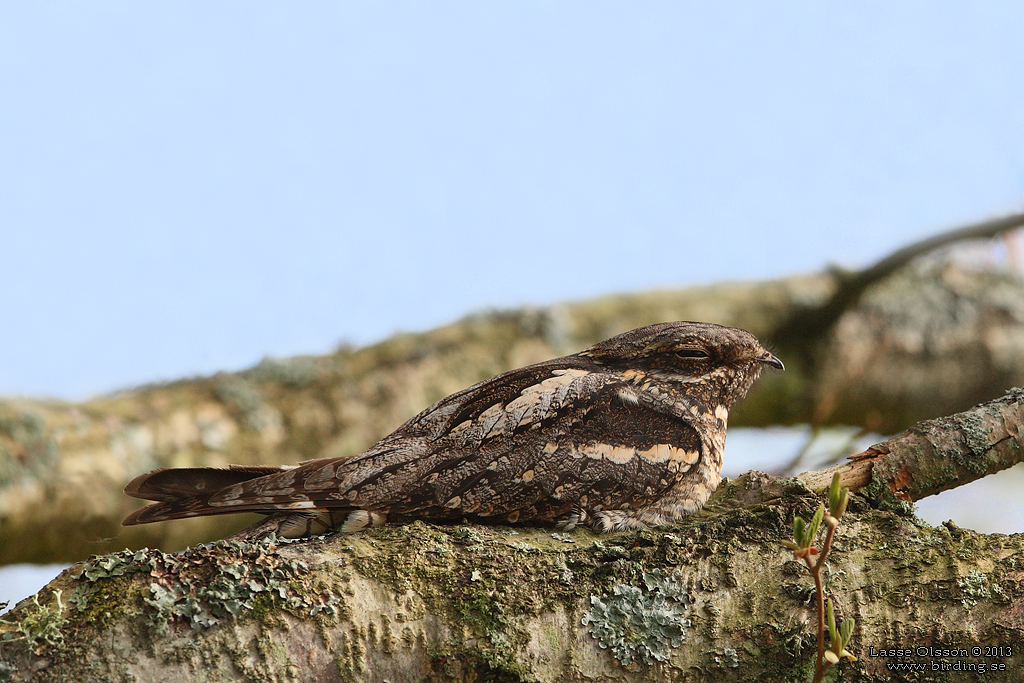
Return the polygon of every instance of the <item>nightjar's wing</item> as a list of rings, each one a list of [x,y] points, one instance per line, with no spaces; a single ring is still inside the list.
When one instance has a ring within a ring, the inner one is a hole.
[[[510,522],[555,522],[572,513],[647,506],[670,491],[706,457],[706,447],[692,423],[644,404],[620,376],[578,367],[550,368],[547,376],[524,387],[511,400],[482,397],[455,413],[435,439],[432,453],[416,462],[417,473],[398,498],[387,496],[388,482],[365,481],[348,492],[359,502],[391,498],[388,513],[435,519],[485,518]]]
[[[125,525],[192,516],[254,511],[268,514],[280,511],[363,510],[383,515],[439,519],[504,516],[507,521],[551,521],[580,505],[591,509],[636,504],[664,494],[701,456],[703,449],[696,431],[687,422],[641,405],[620,377],[606,373],[585,358],[571,356],[505,373],[441,400],[402,426],[367,452],[356,457],[309,461],[291,469],[260,476],[223,475],[226,470],[212,470],[211,481],[196,484],[202,470],[188,470],[193,481],[176,484],[173,469],[138,478],[126,490],[130,495],[163,501],[131,515]],[[240,478],[217,487],[226,476]]]

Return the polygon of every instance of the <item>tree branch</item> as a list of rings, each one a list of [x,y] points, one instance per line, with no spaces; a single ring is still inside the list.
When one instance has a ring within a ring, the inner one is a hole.
[[[905,507],[906,503],[961,486],[1024,461],[1024,389],[1013,389],[1006,395],[955,415],[920,422],[907,431],[851,457],[847,462],[822,470],[802,474],[797,477],[815,492],[826,491],[835,472],[840,473],[842,485],[867,497],[879,507]]]

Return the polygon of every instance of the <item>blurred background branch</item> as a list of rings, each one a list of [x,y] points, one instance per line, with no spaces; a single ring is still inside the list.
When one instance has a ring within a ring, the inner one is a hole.
[[[869,287],[892,275],[918,257],[959,242],[996,237],[1024,225],[1024,214],[1019,212],[958,227],[906,246],[892,253],[865,269],[853,272],[833,267],[831,272],[837,281],[834,292],[825,302],[819,305],[798,308],[792,315],[780,322],[773,336],[775,340],[796,352],[809,364],[814,362],[814,349],[821,340],[829,335],[844,313],[856,306]]]

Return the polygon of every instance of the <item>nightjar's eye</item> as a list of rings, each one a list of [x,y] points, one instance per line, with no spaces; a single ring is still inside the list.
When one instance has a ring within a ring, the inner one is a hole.
[[[710,357],[708,353],[699,349],[682,349],[674,352],[674,355],[679,358],[696,359],[706,359]]]

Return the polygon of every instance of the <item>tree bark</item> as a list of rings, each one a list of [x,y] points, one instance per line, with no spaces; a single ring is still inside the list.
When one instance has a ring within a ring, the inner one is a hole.
[[[828,472],[778,480],[754,471],[722,485],[706,508],[673,527],[613,534],[414,523],[300,543],[219,543],[172,555],[150,550],[97,557],[69,569],[35,597],[20,604],[0,627],[0,668],[11,681],[211,680],[224,681],[647,681],[810,681],[817,634],[810,577],[780,541],[790,538],[794,513],[808,518],[822,498],[818,491]],[[852,650],[859,660],[840,664],[841,681],[964,680],[964,672],[985,665],[984,680],[1020,681],[1024,664],[1024,536],[982,535],[948,524],[934,528],[911,516],[902,497],[914,499],[1020,461],[1024,449],[1024,393],[1017,391],[964,413],[924,423],[870,450],[841,470],[857,490],[837,529],[824,589],[836,605],[837,619],[856,618]],[[895,672],[889,667],[912,664],[924,670]],[[893,649],[910,650],[906,656],[879,656]]]

